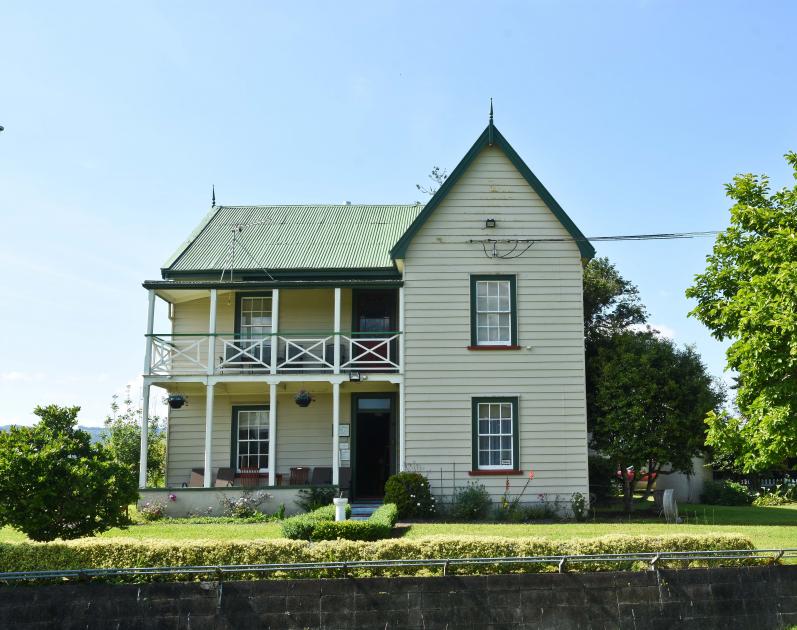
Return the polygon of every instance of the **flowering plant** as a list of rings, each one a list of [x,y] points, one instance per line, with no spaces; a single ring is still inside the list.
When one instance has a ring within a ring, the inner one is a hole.
[[[153,521],[161,519],[165,516],[166,506],[163,502],[154,501],[152,502],[146,502],[138,508],[138,511],[144,520],[149,521]]]

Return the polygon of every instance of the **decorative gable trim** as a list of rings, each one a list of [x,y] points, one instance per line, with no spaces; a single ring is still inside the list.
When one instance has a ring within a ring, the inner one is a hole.
[[[390,251],[393,260],[405,258],[407,249],[411,241],[433,212],[482,150],[488,146],[496,146],[501,149],[515,167],[552,212],[562,225],[575,240],[582,257],[589,260],[595,256],[595,249],[550,193],[533,173],[495,126],[491,122],[485,129],[464,157]]]

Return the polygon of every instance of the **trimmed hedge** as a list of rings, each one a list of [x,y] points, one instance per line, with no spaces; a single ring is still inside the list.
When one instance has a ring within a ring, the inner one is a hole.
[[[295,540],[310,540],[317,523],[325,521],[334,521],[335,517],[335,505],[327,505],[307,513],[291,517],[284,520],[281,524],[281,528],[283,535],[287,538]],[[347,503],[346,508],[347,519],[351,513],[351,507]]]
[[[0,543],[0,572],[94,568],[146,567],[191,565],[200,566],[364,560],[448,558],[593,554],[602,553],[752,549],[752,543],[747,537],[733,534],[711,535],[632,536],[616,535],[590,539],[560,541],[541,538],[512,538],[481,536],[437,536],[413,539],[389,539],[372,542],[341,540],[308,543],[304,541],[277,539],[238,541],[194,540],[185,542],[98,538],[46,543]],[[521,565],[484,564],[448,567],[448,574],[483,574],[556,571],[556,565],[531,564]],[[439,575],[441,568],[407,567],[370,567],[366,569],[349,569],[348,575],[367,577],[381,575]],[[237,579],[260,577],[330,577],[338,574],[333,570],[308,570],[268,574],[241,574]],[[632,563],[579,564],[573,562],[568,569],[588,571],[642,568]],[[119,577],[116,581],[138,581],[196,579],[200,576]],[[712,565],[732,566],[758,563],[753,560],[713,561]],[[706,562],[670,561],[659,566],[705,566]]]
[[[338,522],[334,521],[335,513],[334,506],[326,506],[309,513],[292,517],[283,521],[281,527],[284,537],[295,540],[334,540],[339,539],[369,541],[375,541],[389,536],[397,519],[397,510],[395,504],[386,504],[375,510],[368,520],[358,521],[349,520]],[[351,515],[351,507],[347,505],[347,517]]]
[[[390,503],[382,506],[375,510],[367,520],[357,521],[348,520],[339,522],[333,521],[318,521],[309,537],[313,540],[335,540],[340,539],[366,541],[375,541],[389,537],[398,517],[398,510],[395,504]]]

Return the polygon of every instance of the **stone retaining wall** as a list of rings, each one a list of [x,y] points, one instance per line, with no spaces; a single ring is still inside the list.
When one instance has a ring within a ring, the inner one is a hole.
[[[335,629],[501,629],[674,628],[763,630],[797,625],[797,566],[672,571],[544,574],[425,578],[237,581],[218,583],[156,583],[137,585],[75,584],[47,586],[0,586],[0,628],[25,630],[57,628],[105,629],[164,628],[199,630],[210,629],[267,628],[278,630],[294,628]]]

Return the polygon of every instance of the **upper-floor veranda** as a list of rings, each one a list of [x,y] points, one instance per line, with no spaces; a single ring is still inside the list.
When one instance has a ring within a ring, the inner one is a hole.
[[[307,282],[223,282],[201,281],[191,282],[155,281],[143,283],[149,292],[149,302],[144,375],[148,377],[237,376],[345,374],[349,373],[402,374],[403,291],[400,279],[338,283],[321,281]],[[154,314],[157,297],[167,302],[171,332],[156,331]]]

